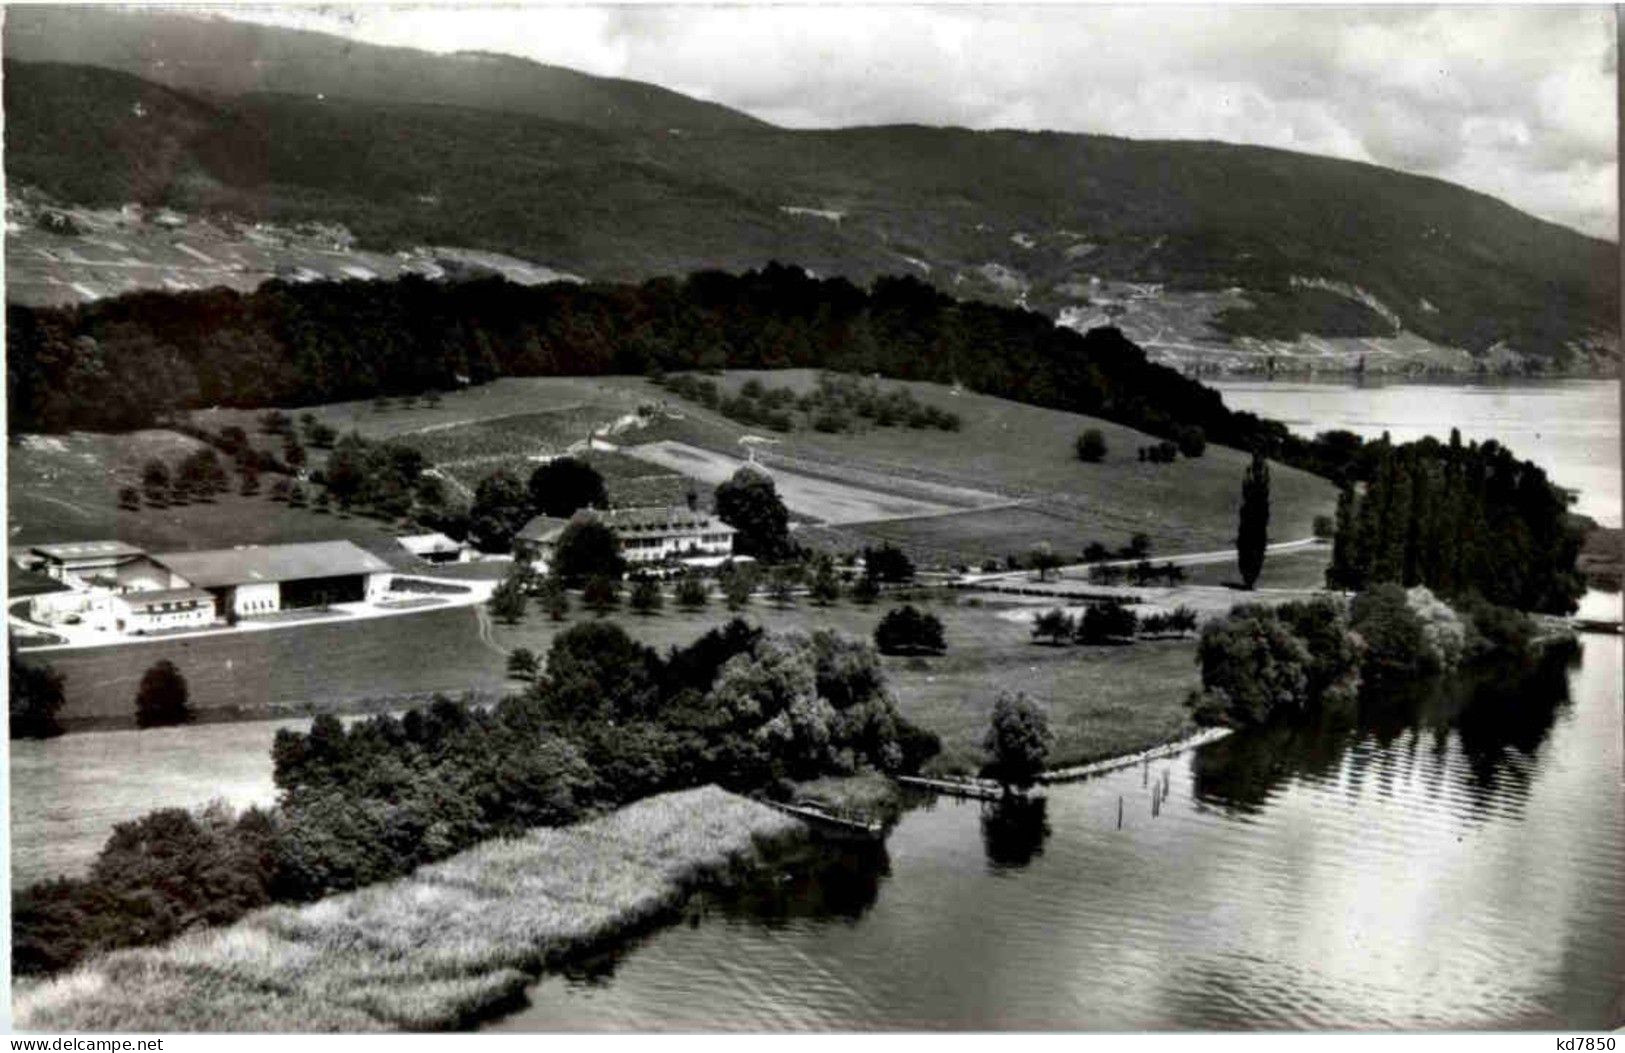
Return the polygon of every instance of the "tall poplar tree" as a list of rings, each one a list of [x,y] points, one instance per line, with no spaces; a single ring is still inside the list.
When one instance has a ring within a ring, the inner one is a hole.
[[[1242,498],[1236,542],[1239,568],[1245,587],[1251,590],[1260,574],[1264,563],[1267,544],[1267,531],[1270,512],[1270,475],[1267,461],[1261,451],[1255,451],[1252,462],[1244,474],[1242,486]]]

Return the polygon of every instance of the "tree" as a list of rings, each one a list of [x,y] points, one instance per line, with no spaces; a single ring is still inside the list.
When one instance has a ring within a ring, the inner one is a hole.
[[[553,571],[568,582],[575,582],[598,576],[619,580],[624,572],[625,564],[615,532],[603,522],[586,514],[579,514],[573,518],[560,535],[555,551]]]
[[[145,463],[142,470],[142,486],[149,503],[159,507],[166,502],[171,481],[169,469],[161,460],[153,459]]]
[[[851,594],[854,601],[862,605],[868,605],[872,603],[878,598],[880,591],[876,578],[872,574],[864,573],[858,577],[857,581],[853,584]]]
[[[189,689],[185,679],[173,662],[166,659],[158,662],[146,670],[139,685],[135,703],[137,727],[146,728],[184,724],[194,719],[189,706]]]
[[[538,656],[528,648],[519,647],[509,653],[506,665],[508,674],[511,678],[527,680],[533,680],[539,671],[539,665]]]
[[[781,566],[773,569],[769,581],[768,588],[770,597],[780,606],[788,606],[794,603],[794,591],[801,578],[799,568],[791,566]]]
[[[583,601],[586,606],[602,616],[619,603],[619,588],[617,580],[600,574],[588,580],[583,591]]]
[[[260,470],[256,462],[245,460],[239,464],[238,469],[240,481],[239,492],[242,496],[254,496],[260,492]]]
[[[469,535],[474,544],[486,553],[508,552],[512,549],[514,537],[531,516],[529,495],[518,479],[505,469],[499,469],[478,482],[470,512]]]
[[[1048,542],[1042,542],[1031,551],[1029,558],[1029,565],[1038,571],[1041,582],[1046,580],[1048,572],[1060,566],[1062,561]]]
[[[1103,460],[1107,452],[1107,447],[1103,434],[1100,429],[1092,428],[1086,430],[1079,435],[1075,444],[1077,458],[1087,463],[1098,463]]]
[[[270,495],[273,501],[289,501],[293,491],[293,482],[287,476],[279,476],[272,485]]]
[[[138,488],[131,486],[121,487],[118,493],[118,502],[120,509],[128,511],[138,511],[141,503],[141,494]]]
[[[754,465],[747,464],[738,469],[732,477],[717,486],[714,501],[718,517],[737,531],[734,541],[734,552],[770,562],[785,558],[791,551],[788,527],[788,512],[779,497],[771,477]]]
[[[286,464],[296,470],[304,467],[307,461],[307,452],[296,436],[291,433],[284,439],[283,452],[283,458]]]
[[[1242,498],[1236,542],[1239,570],[1245,587],[1252,590],[1260,574],[1264,563],[1268,541],[1268,524],[1270,512],[1270,471],[1262,451],[1256,451],[1244,475],[1242,487]]]
[[[544,463],[534,470],[529,479],[527,488],[533,513],[558,518],[568,518],[583,507],[604,508],[608,506],[608,496],[603,478],[590,464],[569,456],[562,456]]]
[[[1046,714],[1023,693],[1002,693],[996,698],[983,746],[989,758],[982,772],[1002,784],[1006,794],[1032,786],[1044,769],[1053,738]]]
[[[38,667],[21,663],[13,647],[9,656],[10,737],[44,739],[62,734],[63,730],[58,720],[58,713],[65,703],[64,677],[49,666]]]
[[[879,622],[874,632],[875,645],[884,654],[940,654],[946,649],[942,622],[934,615],[920,611],[911,605],[891,609]]]
[[[488,601],[488,608],[492,616],[507,624],[515,624],[524,618],[529,603],[524,588],[525,578],[520,569],[520,564],[516,563],[507,576],[498,584]]]
[[[658,613],[663,608],[663,594],[658,584],[652,577],[642,576],[636,580],[631,591],[629,603],[632,610],[645,615]]]
[[[738,611],[749,604],[756,585],[756,574],[752,567],[746,564],[735,564],[729,563],[720,578],[726,604],[730,610]]]
[[[1060,608],[1054,608],[1034,616],[1032,634],[1036,640],[1048,638],[1052,644],[1058,646],[1070,640],[1075,631],[1075,623],[1073,618]]]
[[[569,602],[564,583],[556,574],[550,574],[544,580],[539,589],[539,600],[553,621],[562,621],[569,609]]]
[[[691,573],[683,576],[679,581],[676,588],[676,602],[685,609],[697,610],[705,606],[708,598],[708,592],[705,581],[698,575]]]
[[[840,581],[832,559],[826,554],[818,557],[815,561],[812,579],[809,585],[809,595],[814,604],[824,606],[834,602],[840,598]]]
[[[1076,638],[1080,643],[1096,645],[1116,640],[1132,640],[1137,629],[1138,617],[1119,602],[1106,602],[1089,605],[1076,623]]]
[[[907,555],[900,549],[890,544],[884,544],[878,548],[864,548],[863,555],[865,572],[881,582],[892,583],[903,583],[913,580],[915,573],[914,565]]]
[[[1303,712],[1308,705],[1311,657],[1307,645],[1284,623],[1277,612],[1261,605],[1251,604],[1235,607],[1227,618],[1206,624],[1197,647],[1204,692],[1199,698],[1197,715],[1243,726],[1264,722],[1278,712]]]

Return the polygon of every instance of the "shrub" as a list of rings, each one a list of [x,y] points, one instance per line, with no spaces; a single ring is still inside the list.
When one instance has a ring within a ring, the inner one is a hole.
[[[599,575],[588,580],[583,591],[583,604],[601,615],[619,604],[619,586],[615,580],[607,576]]]
[[[1322,514],[1314,517],[1312,531],[1315,538],[1322,540],[1332,540],[1335,536],[1335,519],[1331,516]]]
[[[1307,645],[1288,628],[1274,611],[1258,605],[1243,605],[1233,609],[1228,618],[1207,624],[1202,633],[1198,648],[1203,690],[1210,693],[1199,704],[1202,712],[1210,717],[1220,693],[1225,701],[1224,722],[1242,725],[1262,723],[1280,712],[1303,712],[1309,704],[1309,670],[1311,658]]]
[[[1074,618],[1059,607],[1035,615],[1033,623],[1032,634],[1035,639],[1049,639],[1052,644],[1058,646],[1071,640],[1076,630]]]
[[[865,573],[860,575],[852,587],[851,594],[853,600],[862,605],[870,605],[878,598],[880,591],[876,578],[872,574]]]
[[[9,656],[10,667],[9,672],[10,737],[40,739],[53,737],[64,733],[57,716],[65,701],[64,676],[47,666],[39,667],[23,664],[14,651]]]
[[[910,604],[890,611],[881,619],[874,632],[875,644],[883,654],[941,654],[946,648],[942,623],[935,615],[919,611]]]
[[[708,590],[705,580],[696,574],[689,573],[679,580],[676,589],[675,598],[678,605],[687,609],[698,610],[706,605],[708,598]]]
[[[146,671],[139,685],[135,702],[137,726],[143,728],[176,725],[190,722],[193,718],[189,705],[189,692],[187,682],[173,662],[166,659],[157,662]]]
[[[521,679],[533,679],[539,671],[539,664],[537,655],[528,648],[520,647],[510,652],[507,658],[506,667],[507,672],[510,677]]]
[[[657,582],[650,577],[644,576],[635,581],[631,593],[629,602],[631,609],[638,613],[647,615],[657,613],[662,609],[664,600],[663,594]]]
[[[1133,640],[1138,624],[1137,615],[1118,602],[1104,602],[1089,605],[1076,623],[1076,637],[1080,643],[1097,645],[1115,641]]]
[[[1351,606],[1351,625],[1366,643],[1366,654],[1363,667],[1364,676],[1374,680],[1414,677],[1438,668],[1438,656],[1428,646],[1423,633],[1423,623],[1410,606],[1404,589],[1395,583],[1385,583],[1366,590],[1356,596]]]
[[[1098,463],[1103,460],[1107,452],[1107,447],[1103,434],[1100,429],[1092,428],[1086,430],[1079,435],[1075,443],[1075,448],[1078,459],[1087,463]]]

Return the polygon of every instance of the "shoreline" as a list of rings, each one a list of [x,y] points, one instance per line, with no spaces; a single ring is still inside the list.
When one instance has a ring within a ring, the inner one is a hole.
[[[806,825],[758,802],[709,786],[650,797],[588,822],[561,828],[536,828],[519,838],[489,841],[401,878],[300,905],[267,907],[223,928],[197,930],[160,947],[113,951],[50,978],[17,981],[13,991],[14,1026],[30,1031],[281,1031],[415,1031],[465,1028],[525,1004],[525,992],[546,970],[619,941],[668,915],[706,885],[729,881],[811,836]]]

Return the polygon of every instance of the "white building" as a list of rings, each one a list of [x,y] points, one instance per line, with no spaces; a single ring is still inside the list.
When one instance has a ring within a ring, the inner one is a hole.
[[[399,544],[415,557],[429,563],[445,563],[466,562],[471,559],[472,554],[469,548],[442,533],[433,532],[424,534],[403,536],[396,539]]]
[[[534,518],[515,536],[515,556],[545,570],[553,562],[558,542],[565,529],[574,519],[595,519],[614,530],[623,556],[629,564],[650,564],[673,560],[726,557],[732,554],[735,529],[710,513],[681,507],[662,507],[658,506],[604,510],[583,510],[570,520],[541,516]]]
[[[392,569],[382,560],[347,541],[261,546],[152,555],[120,541],[34,546],[20,563],[27,569],[45,573],[66,588],[37,594],[30,601],[30,620],[46,625],[81,624],[110,632],[137,633],[206,626],[216,622],[270,614],[281,610],[375,601],[386,593]]]

